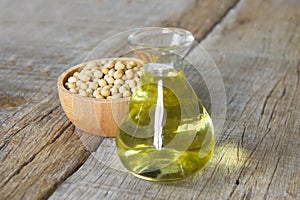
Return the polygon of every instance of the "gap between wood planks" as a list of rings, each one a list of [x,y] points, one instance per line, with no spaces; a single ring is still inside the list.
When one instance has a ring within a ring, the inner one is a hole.
[[[200,38],[197,40],[195,40],[199,43],[200,43],[205,40],[210,33],[213,32],[213,31],[217,25],[221,24],[226,17],[231,11],[236,9],[242,0],[238,0],[236,1],[235,1],[233,5],[229,7],[219,19],[219,20],[215,22],[209,30],[204,34],[202,38]]]
[[[208,8],[201,7],[199,0],[196,0],[194,5],[192,5],[180,14],[165,20],[161,21],[157,26],[167,27],[171,27],[182,28],[192,32],[195,38],[195,41],[199,43],[207,38],[208,35],[214,30],[217,25],[221,24],[226,17],[231,11],[236,9],[242,0],[234,0],[226,2],[218,3],[220,2],[212,3],[206,7]],[[214,12],[214,9],[220,9],[219,5],[220,3],[224,7],[228,6],[224,12],[214,15],[210,15],[211,12]],[[208,23],[213,20],[213,23],[208,26],[204,25]],[[208,22],[203,19],[207,17]],[[229,5],[223,5],[227,3]],[[205,10],[209,8],[209,11]],[[215,19],[209,19],[215,17]]]

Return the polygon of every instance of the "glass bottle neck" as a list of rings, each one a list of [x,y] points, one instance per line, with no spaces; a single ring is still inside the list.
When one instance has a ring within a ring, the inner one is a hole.
[[[180,71],[182,59],[191,47],[193,43],[194,39],[191,33],[185,30],[176,28],[147,27],[149,28],[144,28],[138,29],[133,33],[129,35],[128,39],[129,45],[133,48],[136,55],[140,59],[144,62],[144,71],[152,71],[157,73],[157,75],[163,75],[167,72],[174,71]]]
[[[157,49],[140,49],[135,52],[138,57],[143,60],[144,64],[144,70],[154,75],[159,75],[161,76],[166,75],[170,73],[178,72],[181,68],[182,57],[174,53]]]
[[[146,73],[150,74],[154,76],[175,76],[177,75],[179,71],[181,71],[181,65],[175,66],[169,63],[156,63],[148,62],[150,63],[145,63],[143,69],[145,72]]]

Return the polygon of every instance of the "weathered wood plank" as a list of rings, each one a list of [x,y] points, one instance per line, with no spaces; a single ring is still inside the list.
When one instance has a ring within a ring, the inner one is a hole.
[[[212,1],[206,0],[198,1],[200,0],[195,0],[195,2],[190,8],[185,10],[178,15],[177,13],[172,17],[162,22],[160,25],[169,27],[175,27],[182,28],[188,30],[193,33],[196,41],[203,40],[206,36],[214,27],[216,25],[222,20],[224,16],[226,16],[229,11],[236,6],[239,0],[226,0],[228,1],[216,0]]]
[[[218,146],[224,146],[219,156],[221,162],[235,162],[235,168],[224,169],[217,166],[211,179],[209,185],[214,185],[221,182],[226,183],[230,180],[233,184],[236,179],[239,184],[233,185],[223,184],[217,189],[222,193],[224,198],[241,199],[239,198],[256,199],[298,199],[300,194],[299,181],[300,170],[297,166],[300,162],[298,149],[300,144],[298,139],[300,130],[299,123],[300,116],[298,111],[299,105],[299,42],[300,38],[299,31],[299,2],[293,1],[285,2],[263,1],[242,1],[224,20],[222,24],[215,29],[203,43],[214,56],[218,62],[225,82],[229,102],[228,107],[227,127],[231,126],[233,129],[225,129],[218,142]],[[211,193],[211,189],[207,187],[198,193],[200,198],[206,196]],[[289,116],[291,111],[293,116]]]
[[[141,180],[125,172],[115,156],[113,139],[105,139],[94,155],[90,157],[82,167],[62,184],[49,199],[78,199],[82,198],[101,199],[117,199],[123,197],[134,199],[297,199],[300,195],[299,169],[300,157],[299,152],[300,114],[299,110],[300,104],[300,69],[299,50],[300,38],[299,1],[248,1],[244,0],[231,10],[227,16],[215,28],[202,43],[213,56],[220,68],[225,84],[228,100],[228,116],[223,131],[218,140],[215,155],[209,165],[197,176],[175,183],[153,183]]]
[[[55,188],[82,165],[91,153],[103,139],[86,136],[79,138],[76,130],[67,119],[59,105],[56,88],[56,79],[61,72],[72,65],[79,63],[96,44],[111,34],[130,28],[149,25],[162,25],[161,19],[173,18],[174,13],[184,13],[191,8],[190,4],[195,5],[202,9],[202,5],[193,1],[180,0],[175,3],[171,1],[152,1],[145,5],[145,1],[120,1],[116,4],[107,0],[102,0],[92,4],[74,1],[70,2],[38,2],[34,1],[28,2],[6,1],[1,2],[2,11],[0,15],[0,56],[0,79],[2,83],[0,87],[0,121],[1,125],[0,152],[0,199],[38,199],[45,198],[51,194]],[[211,21],[203,26],[203,32],[210,29],[228,9],[233,1],[228,0],[221,9],[202,18],[196,20],[204,21],[207,17],[211,17]],[[118,197],[121,192],[110,192],[109,196]],[[212,1],[215,8],[219,1]],[[81,142],[90,144],[87,148]],[[131,192],[123,195],[131,196]],[[76,195],[76,191],[72,195]]]

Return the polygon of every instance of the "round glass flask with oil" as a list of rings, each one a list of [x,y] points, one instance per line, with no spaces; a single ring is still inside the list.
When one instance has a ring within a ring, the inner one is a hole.
[[[154,181],[170,181],[183,179],[195,173],[204,167],[211,157],[214,149],[215,138],[213,126],[210,116],[200,102],[194,91],[185,78],[182,69],[182,61],[185,55],[192,46],[194,39],[191,33],[185,30],[174,28],[142,28],[129,35],[128,40],[136,55],[144,62],[142,74],[136,90],[133,94],[129,103],[128,110],[119,126],[119,130],[116,139],[116,143],[119,157],[124,166],[132,173],[137,176],[144,179]]]

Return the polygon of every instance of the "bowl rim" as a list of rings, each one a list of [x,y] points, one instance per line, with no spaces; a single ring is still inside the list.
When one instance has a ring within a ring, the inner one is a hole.
[[[92,60],[78,64],[69,68],[62,72],[58,78],[57,83],[58,90],[72,96],[72,97],[80,99],[87,101],[93,101],[101,103],[107,103],[116,102],[129,101],[131,97],[122,98],[116,99],[99,99],[92,97],[87,97],[81,96],[78,94],[71,93],[65,86],[64,84],[72,72],[74,73],[76,70],[79,71],[79,69],[87,64],[87,63],[92,62],[106,60],[129,61],[136,61],[142,64],[143,64],[143,61],[136,58],[124,57],[119,57],[121,58],[115,57],[117,58],[112,57],[114,58],[104,58],[93,60]]]

